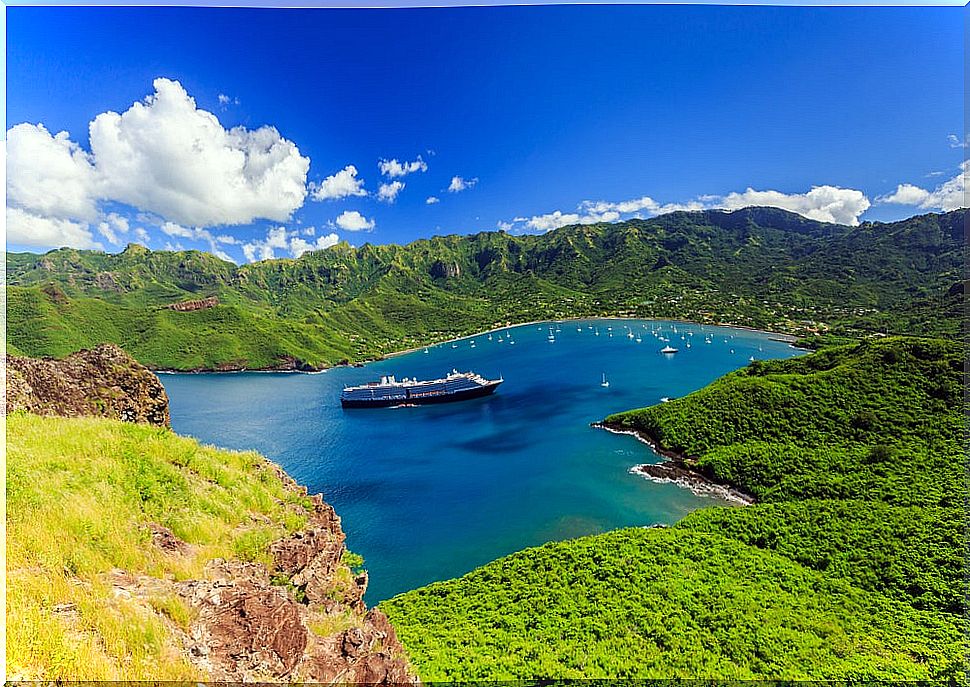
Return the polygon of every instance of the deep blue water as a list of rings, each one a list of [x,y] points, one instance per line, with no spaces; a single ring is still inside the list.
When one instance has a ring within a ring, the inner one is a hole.
[[[755,358],[792,357],[800,352],[759,332],[657,321],[595,320],[554,324],[555,343],[548,342],[550,325],[525,325],[509,329],[514,345],[509,344],[506,331],[472,337],[393,358],[361,368],[339,368],[315,375],[259,373],[161,375],[171,400],[172,425],[176,431],[225,448],[259,450],[314,492],[321,491],[341,516],[349,549],[364,555],[371,580],[366,601],[373,603],[429,582],[458,576],[482,564],[522,548],[626,526],[672,523],[693,509],[724,503],[629,473],[632,465],[660,460],[647,446],[628,436],[615,435],[588,426],[610,413],[658,403],[662,397],[680,397]],[[342,386],[374,380],[383,374],[423,378],[441,377],[454,368],[506,379],[494,396],[470,401],[414,408],[342,410],[338,399]],[[679,353],[665,356],[658,352],[665,344],[650,333],[658,327]],[[628,327],[643,340],[627,338]],[[604,372],[611,386],[600,386]]]

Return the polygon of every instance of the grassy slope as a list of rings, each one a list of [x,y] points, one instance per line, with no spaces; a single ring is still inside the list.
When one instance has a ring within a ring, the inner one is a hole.
[[[695,456],[701,468],[759,495],[766,502],[738,509],[707,509],[693,513],[669,530],[630,530],[554,544],[512,555],[461,578],[412,591],[383,604],[424,679],[496,678],[550,676],[605,676],[741,678],[955,678],[963,665],[963,554],[962,346],[950,341],[892,339],[823,351],[803,358],[754,364],[680,400],[608,418],[612,424],[649,433],[663,445]],[[505,653],[499,647],[506,640],[515,650]]]
[[[224,364],[267,367],[288,355],[318,366],[372,357],[504,323],[577,315],[622,314],[733,322],[770,329],[800,331],[803,319],[824,321],[850,333],[888,327],[895,331],[956,335],[955,321],[944,316],[961,298],[947,293],[960,279],[964,212],[922,216],[901,222],[852,228],[814,222],[780,210],[756,208],[734,212],[675,213],[649,220],[563,228],[542,236],[511,236],[496,232],[420,240],[406,246],[338,246],[292,259],[266,261],[239,267],[198,251],[156,253],[134,245],[118,255],[63,249],[43,255],[8,254],[9,343],[29,355],[61,355],[104,341],[116,342],[149,366],[187,369]],[[206,311],[175,313],[162,308],[168,303],[215,295],[221,305]]]
[[[107,420],[46,418],[16,412],[7,418],[7,568],[7,671],[24,678],[120,680],[194,680],[203,678],[177,651],[174,636],[189,623],[189,609],[171,593],[150,599],[150,608],[115,596],[105,574],[115,568],[157,578],[191,579],[201,577],[205,562],[220,556],[264,561],[266,544],[305,525],[305,518],[286,506],[302,502],[302,497],[284,489],[274,469],[258,454],[219,451],[159,428]],[[165,555],[151,543],[146,523],[162,524],[193,546],[192,553],[175,557]]]

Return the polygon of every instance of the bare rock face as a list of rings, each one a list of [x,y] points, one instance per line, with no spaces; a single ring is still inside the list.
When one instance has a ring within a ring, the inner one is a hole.
[[[354,577],[343,561],[345,536],[335,510],[318,495],[307,496],[305,490],[279,471],[288,487],[307,497],[307,524],[303,529],[271,544],[272,571],[262,564],[217,560],[208,565],[205,579],[176,583],[176,592],[196,611],[185,642],[188,657],[213,680],[231,682],[277,681],[285,680],[335,683],[414,684],[418,682],[409,665],[405,652],[386,616],[376,609],[368,611],[362,599],[366,586],[366,574]],[[162,534],[156,543],[164,548],[167,537]]]
[[[219,304],[219,300],[217,296],[212,296],[202,299],[183,301],[170,304],[164,307],[173,310],[183,312],[202,310],[214,307]]]
[[[170,424],[168,400],[164,387],[154,374],[114,344],[102,344],[91,350],[82,350],[63,359],[40,359],[12,356],[7,357],[6,411],[25,410],[39,415],[80,416],[96,416],[166,426]]]
[[[206,671],[214,681],[256,681],[290,676],[302,658],[308,642],[308,632],[302,620],[303,608],[283,590],[271,586],[264,566],[219,560],[210,565],[211,579],[186,582],[178,584],[178,591],[198,613],[191,627],[191,639],[188,647],[190,659]]]
[[[440,279],[448,279],[460,277],[461,273],[460,265],[456,262],[445,262],[437,259],[430,267],[430,274],[433,278]]]

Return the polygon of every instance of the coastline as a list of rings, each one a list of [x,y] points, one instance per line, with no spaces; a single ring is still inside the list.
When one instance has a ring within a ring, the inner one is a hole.
[[[673,483],[700,496],[715,497],[742,505],[751,505],[757,502],[756,497],[729,483],[716,481],[698,471],[684,455],[660,446],[656,439],[643,432],[637,430],[623,429],[600,422],[594,422],[591,426],[614,434],[629,435],[646,444],[656,453],[665,459],[658,464],[639,464],[630,468],[629,472],[658,483]]]
[[[697,326],[709,326],[751,332],[768,335],[769,340],[785,343],[793,346],[799,337],[790,334],[759,329],[745,325],[701,322],[686,319],[616,316],[581,316],[552,319],[535,320],[511,324],[499,325],[479,331],[388,353],[379,358],[359,361],[355,363],[342,363],[326,367],[306,366],[313,369],[267,367],[255,368],[198,368],[183,370],[168,368],[148,368],[156,374],[228,374],[254,372],[269,373],[319,374],[331,369],[342,367],[362,366],[419,351],[427,347],[444,345],[513,328],[550,323],[563,323],[581,321],[658,321]]]

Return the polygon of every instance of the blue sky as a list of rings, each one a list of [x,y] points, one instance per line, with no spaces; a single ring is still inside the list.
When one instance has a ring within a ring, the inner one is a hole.
[[[289,256],[334,241],[404,242],[434,234],[495,230],[539,233],[570,222],[608,221],[681,209],[773,204],[818,218],[846,222],[893,219],[963,205],[963,45],[961,8],[834,8],[667,6],[544,6],[439,9],[7,8],[8,246],[38,252],[60,244],[119,250],[130,240],[158,248],[203,248],[236,260]]]

